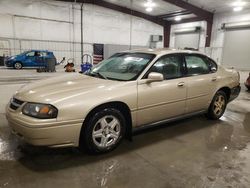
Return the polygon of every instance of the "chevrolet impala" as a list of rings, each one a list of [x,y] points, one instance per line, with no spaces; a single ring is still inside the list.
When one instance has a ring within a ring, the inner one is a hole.
[[[22,87],[15,93],[6,108],[6,116],[13,132],[28,143],[35,145],[54,147],[63,147],[68,146],[83,147],[92,152],[99,153],[110,151],[117,147],[124,137],[131,138],[134,129],[155,125],[203,113],[210,119],[219,119],[223,114],[228,103],[240,94],[239,73],[233,69],[226,69],[217,64],[213,59],[199,52],[184,50],[156,49],[150,50],[137,50],[118,53],[98,64],[84,74],[74,73],[38,81]]]

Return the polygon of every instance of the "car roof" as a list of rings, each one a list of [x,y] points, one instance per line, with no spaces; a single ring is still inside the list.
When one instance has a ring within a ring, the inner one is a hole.
[[[28,51],[41,52],[51,52],[53,51],[45,50],[30,50]]]
[[[167,48],[160,48],[156,49],[137,49],[126,51],[123,52],[130,53],[148,53],[158,55],[162,55],[176,53],[181,53],[194,54],[198,54],[205,55],[205,56],[207,55],[203,53],[198,51],[192,50],[175,49]]]

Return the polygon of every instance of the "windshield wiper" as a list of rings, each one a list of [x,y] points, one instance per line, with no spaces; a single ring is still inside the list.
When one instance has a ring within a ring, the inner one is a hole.
[[[96,75],[100,78],[102,78],[108,80],[108,78],[106,76],[99,72],[92,72],[89,74],[96,76]]]

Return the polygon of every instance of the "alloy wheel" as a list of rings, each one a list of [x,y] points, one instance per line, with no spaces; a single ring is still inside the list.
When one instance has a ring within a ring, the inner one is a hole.
[[[224,97],[225,96],[219,95],[218,95],[214,103],[213,110],[215,115],[219,116],[222,112],[223,113],[226,103],[226,101]]]
[[[106,148],[112,146],[116,144],[120,136],[121,132],[121,124],[119,120],[114,116],[110,115],[107,115],[98,120],[93,129],[92,133],[92,137],[94,144],[100,148]]]
[[[17,62],[17,63],[14,64],[15,69],[21,69],[22,68],[22,64]]]

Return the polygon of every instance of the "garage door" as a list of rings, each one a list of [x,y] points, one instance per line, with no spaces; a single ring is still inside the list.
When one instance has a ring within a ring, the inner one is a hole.
[[[198,49],[199,47],[200,33],[177,33],[179,34],[175,34],[175,48],[183,48],[181,49],[185,48],[185,47]]]
[[[225,31],[224,48],[222,62],[223,66],[228,67],[233,67],[240,70],[250,70],[250,29],[239,29],[237,30],[227,30]]]

